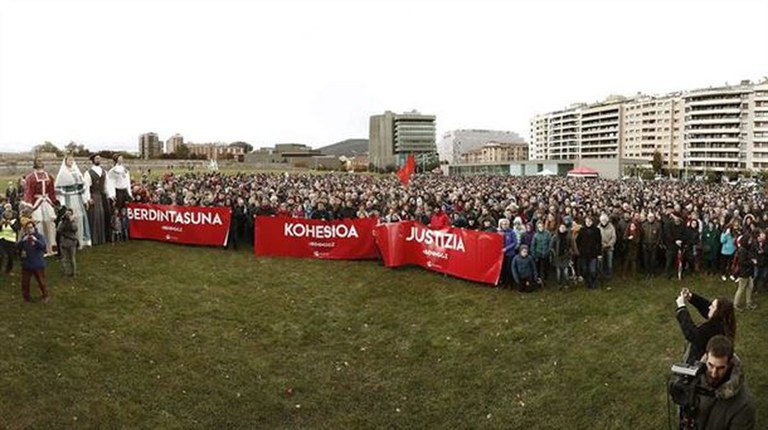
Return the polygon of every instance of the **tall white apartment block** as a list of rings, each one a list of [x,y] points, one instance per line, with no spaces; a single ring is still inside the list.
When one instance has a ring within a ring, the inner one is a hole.
[[[754,94],[754,115],[753,142],[752,163],[754,169],[768,169],[768,79],[766,81],[756,86]]]
[[[624,127],[623,157],[629,159],[638,159],[651,160],[657,150],[662,156],[663,165],[679,169],[683,167],[682,161],[684,109],[682,97],[678,94],[672,94],[660,97],[646,96],[639,96],[627,102],[624,107],[623,123]]]
[[[585,105],[573,105],[568,109],[537,115],[530,122],[530,158],[535,160],[604,159],[646,160],[649,165],[655,151],[661,153],[664,166],[695,174],[711,171],[721,172],[768,169],[768,80],[757,84],[747,81],[734,85],[653,96],[639,94],[630,98],[612,96],[602,102]]]
[[[581,151],[581,158],[620,158],[622,154],[622,129],[623,103],[625,99],[618,97],[611,97],[604,103],[591,105],[582,109],[580,123]]]
[[[691,172],[738,170],[751,168],[752,130],[752,116],[750,105],[754,105],[754,87],[746,82],[741,85],[707,89],[695,90],[684,95],[685,105],[684,169]]]
[[[561,160],[566,160],[575,159],[580,157],[580,133],[582,109],[583,105],[573,105],[568,109],[552,113],[549,119],[547,137],[547,149],[548,159]]]

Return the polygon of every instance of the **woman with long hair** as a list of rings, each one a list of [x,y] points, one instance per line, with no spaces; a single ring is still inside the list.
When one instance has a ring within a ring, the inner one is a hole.
[[[688,342],[684,357],[685,362],[691,364],[701,359],[705,351],[707,343],[714,335],[725,335],[735,342],[736,332],[736,322],[733,302],[725,297],[720,297],[712,301],[693,293],[688,289],[684,287],[677,300],[677,306],[676,317],[685,338]],[[706,319],[701,325],[695,325],[685,304],[686,301],[698,310],[701,316]]]

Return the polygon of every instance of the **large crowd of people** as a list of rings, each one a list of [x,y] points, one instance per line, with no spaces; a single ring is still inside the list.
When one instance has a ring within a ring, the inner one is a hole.
[[[65,276],[76,275],[75,250],[129,237],[125,204],[132,201],[168,205],[231,207],[232,213],[228,246],[252,245],[255,215],[331,220],[374,217],[385,223],[414,220],[434,229],[454,227],[503,235],[503,266],[498,286],[533,292],[551,278],[564,289],[576,279],[595,289],[616,274],[679,277],[702,271],[739,284],[733,300],[723,297],[710,301],[684,288],[677,300],[677,318],[688,345],[685,362],[705,361],[707,368],[700,385],[718,392],[718,401],[703,400],[701,423],[739,422],[735,428],[753,428],[755,412],[750,392],[738,379],[740,361],[733,351],[736,334],[735,310],[754,309],[753,288],[768,288],[768,257],[766,243],[768,212],[765,194],[759,186],[724,183],[592,179],[496,176],[448,177],[435,174],[415,175],[405,187],[397,177],[354,174],[271,173],[241,173],[230,175],[214,172],[167,173],[157,178],[142,173],[132,180],[130,171],[118,156],[109,170],[102,168],[100,156],[93,155],[89,169],[80,171],[71,157],[65,157],[55,178],[36,161],[33,172],[7,187],[0,209],[0,254],[6,259],[5,272],[10,272],[15,254],[22,259],[22,298],[30,300],[29,281],[33,277],[38,281],[43,302],[48,300],[45,277],[45,257],[58,250]],[[695,307],[706,321],[698,326],[693,323],[685,302]],[[681,422],[696,417],[686,417],[681,408]]]
[[[768,227],[768,210],[764,193],[757,188],[735,184],[695,182],[497,176],[449,177],[433,174],[416,174],[405,188],[396,177],[355,174],[271,173],[241,173],[229,175],[218,172],[165,173],[159,177],[131,174],[118,157],[109,170],[102,168],[99,155],[94,155],[89,168],[81,172],[70,156],[63,159],[58,175],[48,175],[40,165],[21,181],[9,184],[5,194],[4,225],[9,226],[16,220],[15,232],[23,231],[23,220],[32,220],[46,241],[46,255],[57,248],[56,228],[62,206],[71,210],[76,247],[102,244],[127,235],[126,203],[132,201],[170,205],[225,206],[233,209],[229,244],[234,247],[252,244],[254,215],[268,215],[332,220],[348,218],[377,217],[383,222],[415,220],[436,229],[450,226],[494,232],[504,235],[504,267],[499,285],[530,289],[550,280],[566,286],[574,279],[583,280],[589,288],[595,288],[618,273],[679,277],[695,272],[708,272],[740,284],[734,301],[739,309],[753,307],[751,290],[768,286],[768,263],[765,231]],[[533,264],[512,264],[524,248]],[[522,278],[517,268],[525,268]]]

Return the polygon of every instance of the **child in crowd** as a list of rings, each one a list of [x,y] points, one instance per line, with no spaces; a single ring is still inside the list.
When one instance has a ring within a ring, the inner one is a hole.
[[[119,209],[115,208],[112,215],[110,225],[112,229],[112,243],[114,243],[123,240],[122,233],[123,235],[123,229],[120,211]]]
[[[129,239],[129,226],[127,212],[127,208],[122,208],[120,213],[121,225],[122,237],[124,241],[130,240]]]

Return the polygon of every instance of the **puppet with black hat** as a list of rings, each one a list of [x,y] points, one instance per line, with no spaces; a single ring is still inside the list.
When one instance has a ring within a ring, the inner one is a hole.
[[[106,242],[109,237],[109,218],[110,214],[107,190],[107,173],[101,166],[101,157],[99,153],[94,153],[89,156],[91,162],[91,166],[83,175],[84,183],[89,195],[87,202],[88,219],[90,228],[92,245],[98,245]]]

